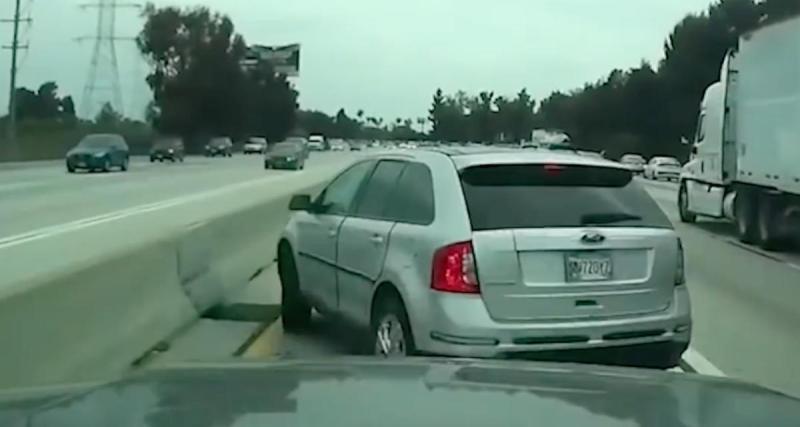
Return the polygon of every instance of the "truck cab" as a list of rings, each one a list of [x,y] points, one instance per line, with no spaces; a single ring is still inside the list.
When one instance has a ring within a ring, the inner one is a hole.
[[[800,15],[791,18],[768,22],[741,37],[737,47],[729,52],[723,63],[719,81],[707,89],[701,106],[691,159],[682,170],[678,198],[679,215],[684,222],[693,222],[698,215],[717,218],[727,218],[735,222],[739,239],[745,243],[754,243],[768,250],[778,249],[800,231],[800,119],[800,52],[797,48],[797,41],[800,37]]]

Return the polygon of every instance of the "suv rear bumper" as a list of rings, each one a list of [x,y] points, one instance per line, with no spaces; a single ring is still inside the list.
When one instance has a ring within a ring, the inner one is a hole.
[[[480,296],[471,296],[437,293],[430,299],[430,304],[422,310],[415,310],[410,317],[416,345],[420,352],[452,356],[487,358],[518,357],[528,355],[535,358],[535,353],[547,354],[553,351],[607,349],[629,348],[634,351],[644,345],[657,350],[653,360],[658,359],[660,364],[675,365],[679,361],[681,353],[688,347],[691,335],[691,320],[689,296],[686,286],[675,287],[673,302],[665,311],[639,316],[597,320],[586,320],[547,322],[498,322],[490,317]]]

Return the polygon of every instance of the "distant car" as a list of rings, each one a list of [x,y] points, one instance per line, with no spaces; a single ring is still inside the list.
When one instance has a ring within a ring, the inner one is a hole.
[[[265,138],[255,137],[251,137],[244,143],[243,148],[243,154],[262,154],[266,151],[267,147],[267,141]]]
[[[184,144],[181,138],[173,137],[163,137],[157,139],[154,143],[150,151],[150,162],[160,161],[161,162],[168,160],[172,162],[180,161],[184,162],[185,150]]]
[[[311,151],[323,151],[327,149],[327,144],[325,138],[321,135],[311,135],[308,139],[308,146]]]
[[[336,141],[331,141],[331,151],[350,151],[351,147],[352,146],[343,141],[339,140],[334,140]]]
[[[295,143],[299,145],[303,148],[303,156],[306,161],[309,158],[310,150],[308,138],[296,136],[288,137],[282,142],[286,142]]]
[[[639,174],[644,172],[644,167],[647,162],[641,155],[637,154],[626,154],[621,157],[620,162],[631,170],[635,173]]]
[[[233,145],[231,139],[227,137],[216,137],[211,139],[209,143],[205,147],[205,155],[208,157],[222,156],[223,157],[232,157],[232,153]]]
[[[350,144],[350,150],[353,151],[361,151],[365,149],[366,144],[363,142],[358,141]]]
[[[664,179],[677,181],[679,180],[682,167],[679,161],[673,157],[653,157],[644,168],[643,178],[657,180]]]
[[[310,195],[294,195],[289,206],[293,212],[278,244],[278,270],[282,288],[282,319],[285,329],[301,329],[309,323],[312,306],[324,315],[340,318],[373,334],[369,346],[379,357],[424,354],[490,358],[522,357],[547,350],[583,350],[613,357],[614,363],[663,368],[676,366],[690,343],[691,330],[690,298],[684,275],[684,256],[681,242],[668,218],[645,190],[632,179],[632,172],[618,163],[566,153],[541,150],[521,151],[459,148],[439,151],[413,150],[401,156],[388,152],[357,162],[339,174],[313,200]]]
[[[117,167],[122,171],[127,171],[129,167],[130,154],[128,145],[125,140],[121,135],[113,134],[92,134],[85,137],[73,148],[66,154],[66,167],[68,172],[72,173],[80,169],[92,171],[100,171],[109,172],[112,168]]]
[[[300,170],[304,169],[305,162],[306,158],[305,149],[300,143],[294,142],[283,142],[272,145],[265,154],[264,161],[264,169],[287,169]]]

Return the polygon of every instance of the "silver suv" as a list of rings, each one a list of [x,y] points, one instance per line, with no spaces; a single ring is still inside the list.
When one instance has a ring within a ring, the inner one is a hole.
[[[279,243],[279,273],[282,285],[282,319],[286,330],[302,328],[309,322],[311,308],[371,331],[369,346],[378,354],[432,354],[473,357],[535,357],[549,353],[613,353],[611,362],[653,367],[674,367],[689,344],[691,324],[689,296],[684,280],[683,252],[679,238],[658,206],[632,178],[631,171],[618,163],[576,155],[534,151],[460,149],[387,153],[359,161],[340,173],[314,200],[308,195],[294,195],[289,207],[294,212]]]

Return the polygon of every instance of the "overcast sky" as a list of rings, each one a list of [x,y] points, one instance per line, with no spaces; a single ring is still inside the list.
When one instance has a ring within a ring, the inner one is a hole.
[[[333,114],[341,106],[353,114],[357,109],[385,118],[425,116],[433,92],[438,86],[448,92],[462,89],[471,92],[486,90],[512,95],[525,86],[537,100],[556,90],[568,90],[605,76],[611,69],[635,66],[643,59],[655,63],[661,58],[664,40],[675,23],[687,14],[704,10],[711,0],[245,0],[155,1],[159,5],[204,5],[229,15],[249,44],[302,44],[300,77],[295,80],[300,93],[301,109],[319,109]],[[76,36],[91,35],[96,23],[95,11],[79,9],[78,5],[92,0],[21,0],[33,19],[32,27],[23,26],[23,42],[30,44],[30,50],[22,54],[18,86],[35,87],[47,80],[56,80],[63,94],[73,94],[79,107],[88,69],[92,44],[75,42]],[[126,114],[140,118],[150,95],[143,81],[148,67],[138,59],[133,42],[119,41],[118,52]],[[118,37],[134,36],[142,24],[136,10],[118,10]],[[9,51],[0,52],[0,102],[4,113],[7,109]],[[0,0],[0,15],[11,16],[13,0]],[[10,25],[0,27],[4,45],[11,39]]]

